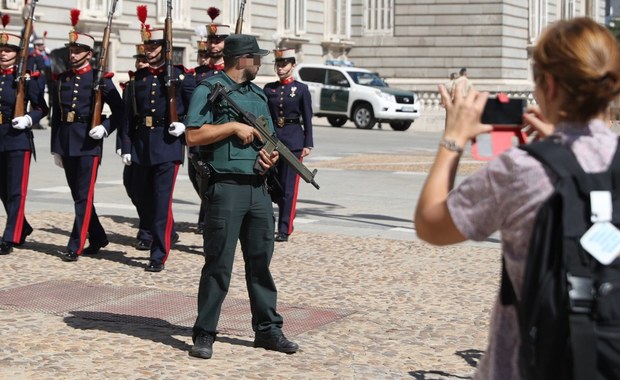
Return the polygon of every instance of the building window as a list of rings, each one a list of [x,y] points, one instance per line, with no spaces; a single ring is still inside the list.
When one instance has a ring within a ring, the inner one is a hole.
[[[326,13],[327,21],[327,38],[331,40],[350,39],[351,0],[327,0],[328,5]]]
[[[99,19],[103,16],[107,17],[110,7],[112,3],[112,0],[79,0],[77,6],[81,10],[83,15],[86,17],[98,18]],[[115,12],[115,17],[118,17],[122,12],[122,0],[118,0],[116,5]]]
[[[186,9],[188,1],[184,0],[172,0],[171,3],[172,10],[171,11],[171,18],[174,24],[181,27],[187,27],[190,21],[188,17],[184,16],[188,14],[189,10],[190,9]],[[157,0],[157,16],[159,24],[163,24],[167,15],[167,0]]]
[[[181,47],[174,47],[173,45],[173,49],[172,60],[174,65],[182,65],[184,62],[185,52],[185,48]]]
[[[20,0],[3,0],[2,3],[3,9],[16,10],[21,10],[23,3],[24,5],[24,1]]]
[[[563,0],[562,5],[563,9],[562,16],[563,19],[571,19],[575,17],[575,0]]]
[[[364,35],[392,35],[393,31],[393,19],[394,5],[393,0],[364,0]]]
[[[229,15],[228,20],[228,24],[231,28],[231,32],[235,31],[237,20],[239,16],[240,8],[242,3],[244,3],[243,21],[242,32],[246,34],[250,33],[251,27],[251,18],[250,5],[248,1],[244,0],[230,0],[227,14]]]
[[[542,30],[547,26],[548,22],[548,0],[530,0],[529,4],[530,6],[530,15],[529,38],[529,43],[532,44],[536,41]],[[568,0],[564,5],[567,3],[573,3],[572,9],[574,13],[574,0]]]
[[[306,32],[306,0],[284,0],[284,32],[288,34],[292,34],[298,36]]]

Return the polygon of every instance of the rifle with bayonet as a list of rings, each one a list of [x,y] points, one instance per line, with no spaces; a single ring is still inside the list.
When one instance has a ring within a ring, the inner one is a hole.
[[[103,91],[105,75],[104,75],[107,70],[109,43],[111,31],[111,25],[117,2],[117,0],[112,0],[104,33],[100,50],[97,75],[93,88],[94,95],[93,110],[90,126],[90,130],[101,124],[103,104]]]
[[[207,104],[215,104],[219,97],[222,97],[227,103],[231,107],[239,114],[243,122],[255,128],[261,136],[262,145],[256,144],[257,148],[265,149],[269,155],[275,150],[279,152],[280,156],[306,183],[310,183],[318,190],[319,186],[314,180],[317,170],[311,172],[277,137],[275,133],[270,130],[268,124],[268,120],[262,115],[258,117],[240,108],[238,104],[232,100],[228,94],[225,86],[220,83],[214,85]],[[254,166],[255,171],[260,172],[263,170],[258,161],[260,156]]]
[[[235,29],[235,34],[240,34],[242,33],[243,21],[243,17],[245,6],[246,0],[241,0],[240,3],[240,7]]]
[[[28,47],[33,28],[34,14],[37,0],[31,0],[30,5],[29,15],[25,22],[24,32],[23,32],[20,49],[18,65],[17,66],[17,74],[15,78],[17,87],[16,90],[16,99],[13,117],[25,116],[25,98],[26,86],[27,62],[29,55],[29,51]]]
[[[178,122],[178,116],[177,111],[175,81],[174,76],[173,55],[172,22],[172,0],[167,0],[167,12],[165,22],[164,36],[165,40],[165,55],[166,77],[165,84],[167,88],[168,111],[169,119],[169,123]]]

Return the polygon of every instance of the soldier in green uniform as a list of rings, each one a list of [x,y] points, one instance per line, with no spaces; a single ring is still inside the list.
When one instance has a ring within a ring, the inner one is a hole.
[[[212,172],[206,192],[207,211],[204,234],[205,263],[202,270],[198,294],[198,314],[193,330],[194,345],[190,352],[191,356],[208,359],[212,356],[212,346],[215,339],[222,304],[228,291],[237,241],[240,240],[245,264],[246,280],[252,312],[252,326],[255,333],[254,346],[286,353],[294,353],[299,349],[298,345],[288,340],[282,333],[283,318],[276,311],[277,292],[269,267],[274,247],[274,223],[272,202],[265,183],[265,176],[254,169],[254,163],[258,158],[263,173],[275,164],[279,156],[275,150],[271,156],[251,143],[260,139],[260,134],[252,127],[237,121],[236,112],[225,102],[218,99],[212,103],[208,99],[216,82],[225,86],[230,97],[241,108],[257,116],[265,116],[269,121],[269,127],[273,129],[266,98],[261,88],[250,82],[255,78],[260,66],[261,58],[269,52],[259,48],[255,36],[235,34],[226,38],[224,50],[225,71],[204,80],[198,85],[192,97],[188,113],[186,139],[189,146],[204,145],[201,149],[201,158],[207,162]]]

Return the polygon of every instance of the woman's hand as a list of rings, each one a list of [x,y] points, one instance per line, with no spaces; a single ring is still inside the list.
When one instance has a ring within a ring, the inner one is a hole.
[[[523,117],[525,123],[523,131],[530,137],[531,137],[531,141],[536,141],[544,138],[550,135],[554,132],[554,125],[547,122],[539,107],[537,106],[528,106],[526,112]]]
[[[472,139],[481,133],[485,133],[491,131],[492,125],[481,124],[480,119],[488,97],[488,92],[480,92],[473,89],[468,92],[466,96],[457,96],[452,100],[450,94],[444,85],[439,85],[439,92],[441,96],[442,103],[446,110],[446,116],[444,136],[447,140],[453,140],[459,147],[464,147],[468,140]],[[457,87],[455,94],[462,94],[461,89]],[[463,83],[459,83],[459,87],[462,87]]]

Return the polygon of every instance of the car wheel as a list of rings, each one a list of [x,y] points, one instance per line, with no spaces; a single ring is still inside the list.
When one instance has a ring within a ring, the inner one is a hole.
[[[405,131],[411,126],[412,122],[413,121],[391,121],[390,124],[391,128],[396,131]]]
[[[360,129],[372,129],[376,123],[376,119],[374,117],[373,110],[369,104],[359,104],[355,109],[353,113],[353,120],[356,127]]]
[[[347,119],[346,117],[342,117],[335,116],[331,117],[327,117],[327,119],[331,126],[336,127],[341,127],[346,123]]]

